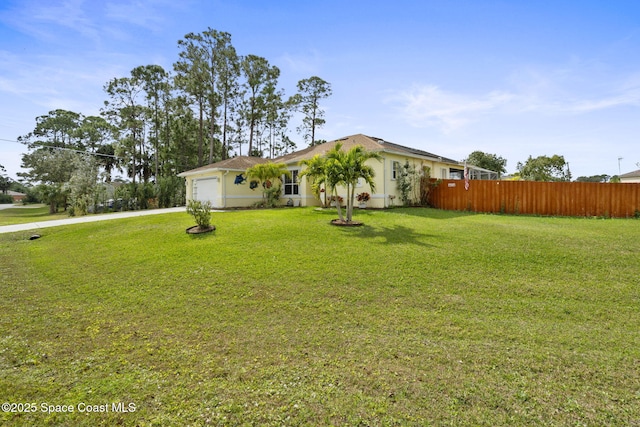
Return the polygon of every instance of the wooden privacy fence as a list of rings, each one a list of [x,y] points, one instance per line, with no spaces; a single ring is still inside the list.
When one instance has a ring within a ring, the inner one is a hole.
[[[640,183],[603,183],[557,182],[507,181],[471,180],[467,191],[463,180],[442,180],[434,187],[435,180],[430,180],[429,203],[436,208],[448,210],[461,210],[492,213],[527,214],[558,216],[636,217],[640,215]],[[426,188],[423,181],[423,193]]]

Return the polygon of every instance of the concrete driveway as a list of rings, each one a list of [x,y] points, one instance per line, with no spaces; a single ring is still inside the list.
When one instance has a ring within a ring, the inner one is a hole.
[[[17,208],[24,207],[23,205],[5,204],[0,204],[0,210],[11,208]],[[39,204],[38,206],[40,206]]]
[[[169,213],[182,212],[186,212],[186,207],[181,207],[133,211],[122,212],[106,214],[90,215],[79,217],[72,217],[65,219],[45,221],[11,225],[4,226],[0,226],[0,233],[6,233],[31,230],[36,230],[42,228],[73,224],[99,221],[114,220],[124,218]],[[7,205],[10,207],[22,207],[18,206]]]

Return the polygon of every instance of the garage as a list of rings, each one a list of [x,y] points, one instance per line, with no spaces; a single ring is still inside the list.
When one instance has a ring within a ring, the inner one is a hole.
[[[203,202],[210,201],[213,207],[217,205],[218,187],[218,181],[217,177],[213,177],[209,178],[193,179],[193,199]]]

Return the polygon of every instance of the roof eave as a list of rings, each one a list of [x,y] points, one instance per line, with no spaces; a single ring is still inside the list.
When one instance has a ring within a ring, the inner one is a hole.
[[[441,157],[435,157],[422,155],[420,154],[382,148],[380,151],[392,154],[400,155],[405,156],[409,156],[415,158],[425,159],[426,160],[449,164],[461,165],[461,162]]]

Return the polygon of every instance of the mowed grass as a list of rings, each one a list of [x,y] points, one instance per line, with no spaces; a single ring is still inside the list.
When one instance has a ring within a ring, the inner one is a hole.
[[[69,217],[67,212],[61,211],[55,214],[49,214],[49,206],[35,205],[26,205],[28,206],[23,206],[0,209],[0,226],[18,224],[44,221],[58,219],[64,219]]]
[[[27,241],[28,233],[0,235],[0,391],[2,402],[36,403],[38,413],[0,413],[2,425],[133,426],[226,425],[286,426],[560,425],[639,425],[640,417],[640,221],[476,215],[420,209],[356,212],[356,218],[367,225],[353,229],[330,226],[335,213],[304,208],[216,213],[212,221],[218,228],[213,234],[190,236],[183,231],[194,222],[187,214],[169,214],[45,229],[40,240]],[[42,405],[73,405],[75,413],[42,413]],[[79,405],[108,405],[109,412],[78,412]],[[115,412],[112,403],[135,404],[135,412]]]

